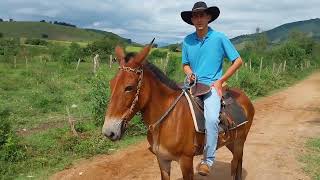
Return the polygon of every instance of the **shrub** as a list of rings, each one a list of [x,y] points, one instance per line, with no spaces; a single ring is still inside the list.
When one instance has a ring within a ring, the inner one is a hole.
[[[157,50],[152,51],[149,56],[150,61],[153,62],[157,59],[163,58],[162,59],[166,58],[167,54],[167,52],[165,51],[160,51],[159,49],[155,49]]]
[[[27,39],[25,42],[25,44],[36,45],[40,45],[45,46],[49,43],[45,40],[39,39]]]
[[[103,71],[99,71],[97,75],[91,82],[91,90],[89,94],[90,94],[91,100],[90,106],[93,117],[97,126],[102,126],[102,125],[104,121],[104,117],[109,99],[110,90],[109,88],[108,73]]]
[[[16,162],[21,160],[25,158],[26,156],[25,150],[21,144],[20,145],[20,140],[13,130],[11,125],[12,119],[8,118],[10,117],[10,110],[6,109],[2,109],[1,111],[0,109],[0,120],[1,118],[0,127],[0,161],[12,162]]]

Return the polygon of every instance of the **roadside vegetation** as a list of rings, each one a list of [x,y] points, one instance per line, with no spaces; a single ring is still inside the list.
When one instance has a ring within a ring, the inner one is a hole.
[[[308,140],[305,146],[306,147],[306,151],[300,158],[300,159],[304,164],[304,168],[305,172],[309,174],[314,180],[320,180],[320,138],[314,138],[316,139],[312,139]]]

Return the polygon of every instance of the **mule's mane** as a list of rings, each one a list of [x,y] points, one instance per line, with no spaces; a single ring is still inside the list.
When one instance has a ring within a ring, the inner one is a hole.
[[[175,81],[172,80],[163,73],[158,67],[151,63],[147,61],[147,62],[144,66],[144,67],[152,72],[158,80],[164,84],[168,87],[174,90],[178,90],[180,89]],[[130,61],[131,57],[134,57],[135,55],[136,54],[131,52],[126,55],[125,60],[126,63]]]

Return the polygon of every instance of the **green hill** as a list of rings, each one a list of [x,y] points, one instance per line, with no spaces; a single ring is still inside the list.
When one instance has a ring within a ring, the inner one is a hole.
[[[271,42],[276,43],[283,41],[287,39],[290,32],[294,31],[298,31],[306,33],[311,37],[316,40],[320,40],[320,18],[315,18],[317,19],[313,19],[302,21],[300,21],[284,24],[273,29],[266,31],[265,31],[261,33],[265,33],[267,37]],[[231,39],[231,41],[235,44],[240,44],[246,41],[249,41],[257,37],[260,33],[256,34],[242,35]]]
[[[317,19],[312,19],[303,21],[299,21],[285,24],[264,32],[269,40],[273,43],[277,43],[283,41],[287,39],[290,32],[294,31],[298,31],[306,33],[311,37],[316,40],[320,41],[320,18],[315,18]],[[232,42],[240,49],[242,49],[245,43],[245,42],[254,40],[257,36],[261,34],[260,32],[259,34],[255,34],[241,35],[231,39]],[[162,48],[170,48],[177,45],[178,44],[173,44],[166,46]],[[177,47],[181,48],[181,42]]]
[[[113,33],[97,30],[87,29],[83,29],[79,28],[60,25],[52,24],[44,22],[0,22],[0,33],[2,33],[4,37],[13,37],[36,38],[42,38],[47,35],[47,39],[51,40],[70,41],[91,41],[102,38],[106,37],[112,39],[118,39],[124,42],[131,42],[131,40],[123,38]]]

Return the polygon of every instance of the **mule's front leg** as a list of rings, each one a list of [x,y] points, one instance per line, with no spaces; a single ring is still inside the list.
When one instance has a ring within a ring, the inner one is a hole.
[[[185,156],[181,156],[179,162],[181,170],[183,175],[183,179],[186,180],[193,180],[194,173],[193,168],[193,157]]]
[[[170,180],[170,176],[171,164],[171,160],[165,160],[158,157],[157,158],[161,173],[161,179],[164,180]]]

